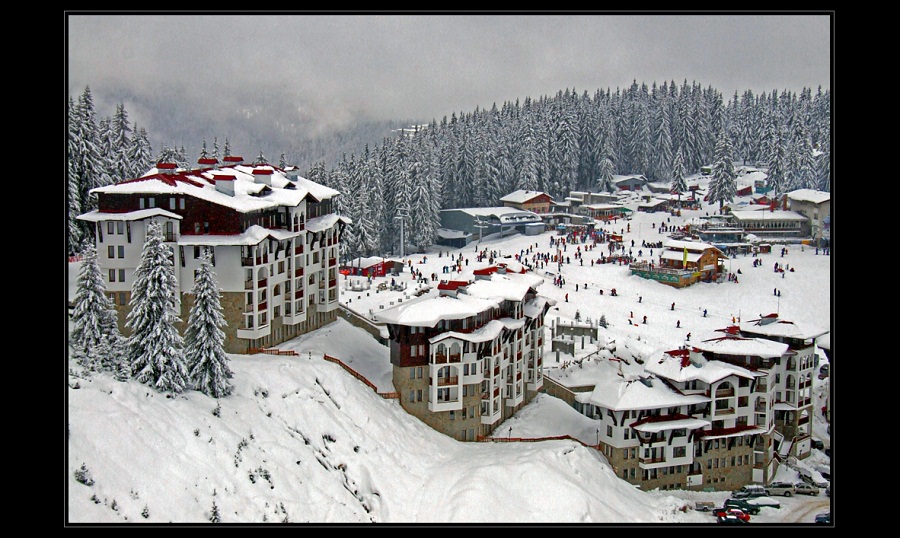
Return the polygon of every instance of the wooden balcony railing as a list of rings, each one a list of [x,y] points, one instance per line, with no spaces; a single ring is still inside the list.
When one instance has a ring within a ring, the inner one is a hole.
[[[440,386],[456,385],[458,381],[457,375],[452,377],[439,377],[437,381],[438,381],[437,385]]]

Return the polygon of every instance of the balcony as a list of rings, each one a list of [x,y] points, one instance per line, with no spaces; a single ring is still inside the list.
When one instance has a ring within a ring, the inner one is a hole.
[[[295,296],[294,294],[295,299],[299,299],[303,298],[304,294],[303,290],[301,289],[295,291]]]
[[[715,415],[718,416],[727,415],[731,415],[735,413],[735,409],[733,408],[723,408],[719,409],[715,409]]]
[[[734,388],[721,389],[717,389],[715,395],[716,398],[721,398],[734,396]],[[710,397],[710,392],[708,389],[706,392],[706,396]]]
[[[754,407],[754,411],[759,413],[763,413],[767,412],[767,407],[765,403],[763,402],[764,403],[759,403]]]
[[[302,245],[298,246],[297,245],[294,249],[294,254],[297,255],[302,254],[304,249]]]
[[[760,393],[764,393],[768,392],[767,385],[766,383],[758,383],[755,388],[754,392]]]
[[[257,311],[265,311],[267,308],[267,303],[268,302],[264,301],[258,304]]]
[[[437,386],[441,387],[445,386],[454,385],[458,385],[458,376],[454,376],[452,377],[439,377],[437,380]]]
[[[329,267],[336,266],[337,259],[335,258],[330,258],[328,264]]]
[[[303,267],[300,267],[296,268],[294,276],[297,277],[302,277],[304,274],[304,269]]]
[[[267,278],[262,278],[264,279],[260,279],[257,281],[257,285],[259,288],[263,288],[267,286]]]
[[[653,457],[639,457],[639,463],[644,464],[652,464],[666,462],[666,458],[663,456],[657,456]]]
[[[330,281],[329,279],[328,286],[330,288],[334,288],[337,284],[337,280],[335,279],[331,279]]]
[[[253,289],[253,285],[254,283],[252,279],[250,280],[246,280],[244,283],[244,288],[245,290],[249,290]]]

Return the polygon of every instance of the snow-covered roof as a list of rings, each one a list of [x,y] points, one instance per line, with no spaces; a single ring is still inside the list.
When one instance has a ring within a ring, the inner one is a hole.
[[[505,206],[499,207],[458,208],[442,210],[443,211],[458,211],[466,213],[474,217],[496,217],[502,224],[515,223],[521,221],[541,221],[541,217],[535,213],[530,211],[522,210]]]
[[[504,275],[495,274],[488,280],[477,280],[468,286],[465,293],[473,297],[501,299],[511,301],[522,301],[529,289],[537,286],[543,283],[544,279],[538,275],[528,274],[509,273]]]
[[[665,250],[659,254],[661,259],[682,261],[685,259],[683,251]],[[695,262],[699,261],[702,256],[702,253],[689,251],[687,255],[687,262]]]
[[[696,365],[692,362],[688,362],[686,366],[682,366],[682,358],[665,352],[662,352],[646,361],[645,370],[660,377],[677,382],[684,382],[696,380],[711,384],[731,376],[737,376],[749,379],[762,375],[738,366],[722,361],[709,361],[701,356],[695,356],[694,361]]]
[[[307,220],[306,225],[306,229],[311,232],[317,232],[326,230],[332,227],[338,222],[343,222],[347,224],[353,223],[350,218],[332,213]]]
[[[475,343],[485,342],[494,340],[502,332],[505,327],[504,323],[498,320],[491,320],[480,328],[469,333],[462,333],[454,331],[449,331],[438,335],[429,339],[429,343],[436,344],[449,338],[452,338]]]
[[[344,266],[347,267],[368,268],[378,264],[382,263],[386,260],[381,257],[374,256],[372,257],[364,257],[356,258],[346,263]]]
[[[500,198],[500,202],[521,203],[525,203],[542,195],[545,195],[549,197],[549,195],[541,191],[525,190],[518,190]]]
[[[541,314],[546,304],[552,305],[557,304],[555,300],[540,296],[538,296],[523,305],[523,314],[528,317],[533,318]]]
[[[823,349],[829,350],[831,349],[830,344],[830,331],[821,336],[816,339],[817,346]]]
[[[767,428],[754,427],[731,431],[725,431],[721,433],[714,433],[710,434],[705,432],[703,434],[703,439],[718,439],[734,437],[741,437],[756,434],[765,434],[769,432]]]
[[[624,205],[620,204],[602,203],[598,203],[596,204],[583,204],[581,207],[593,210],[621,209],[627,209]]]
[[[632,428],[636,430],[645,433],[655,433],[663,431],[679,429],[698,429],[707,427],[711,425],[711,421],[694,418],[677,418],[670,420],[659,420],[652,422],[648,422],[637,425]]]
[[[746,321],[742,321],[739,325],[740,331],[760,335],[782,337],[801,339],[817,338],[829,332],[829,330],[811,326],[801,326],[794,322],[778,319],[772,315]],[[776,319],[768,323],[763,322],[769,319]]]
[[[612,182],[616,183],[628,180],[637,179],[646,182],[648,181],[646,177],[640,174],[632,174],[628,175],[613,175]]]
[[[809,189],[799,189],[787,193],[787,197],[791,200],[811,202],[816,204],[820,204],[827,201],[830,201],[830,193],[828,192]]]
[[[747,338],[721,337],[713,339],[699,342],[693,345],[697,349],[722,355],[743,356],[753,356],[774,358],[784,356],[788,351],[790,347],[786,344],[763,338]]]
[[[284,240],[299,236],[301,232],[292,232],[287,230],[275,229],[269,229],[256,225],[252,225],[244,233],[233,235],[183,235],[179,237],[178,244],[184,246],[195,246],[236,245],[245,246],[258,244],[266,238],[271,237],[277,240]]]
[[[454,230],[446,228],[438,228],[437,231],[438,236],[445,239],[459,239],[467,237],[473,235],[470,233],[458,230]]]
[[[431,297],[424,297],[408,301],[378,313],[379,320],[399,325],[423,327],[434,327],[440,320],[454,320],[472,317],[480,313],[499,306],[502,300],[494,298],[483,298],[475,297],[465,294],[457,294],[456,297],[445,296]]]
[[[765,220],[769,219],[773,220],[794,221],[805,221],[809,219],[805,216],[797,212],[786,210],[771,210],[767,205],[764,209],[748,210],[732,210],[731,214],[735,219],[740,221],[745,220]]]
[[[159,208],[152,208],[120,213],[106,213],[96,210],[77,216],[77,219],[90,222],[109,221],[134,221],[159,216],[176,219],[182,219],[182,217],[169,211]]]
[[[336,196],[339,192],[300,177],[293,182],[287,179],[281,171],[269,166],[253,166],[238,165],[216,169],[163,171],[152,169],[145,176],[90,190],[97,193],[134,194],[178,194],[190,196],[233,209],[239,212],[250,212],[280,206],[297,206],[309,195],[318,201]],[[217,179],[232,180],[233,195],[218,190],[215,185]],[[265,178],[271,185],[257,181],[253,171]]]
[[[607,378],[596,385],[588,398],[588,402],[598,406],[616,411],[621,410],[632,410],[653,409],[703,403],[710,401],[708,397],[700,395],[683,395],[675,391],[660,379],[652,377],[643,380],[637,379],[628,380],[618,376]]]
[[[696,241],[688,241],[671,239],[665,242],[664,247],[668,249],[677,249],[682,251],[686,248],[690,254],[690,252],[699,252],[711,249],[719,250],[713,245],[708,243]]]

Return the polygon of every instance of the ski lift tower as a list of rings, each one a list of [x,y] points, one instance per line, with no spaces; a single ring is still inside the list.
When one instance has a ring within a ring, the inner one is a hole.
[[[400,207],[398,210],[398,215],[393,218],[400,221],[400,255],[401,259],[405,257],[404,246],[405,241],[404,230],[404,222],[407,217],[408,219],[408,210],[404,207]]]
[[[473,226],[478,229],[479,229],[479,243],[481,242],[483,233],[483,229],[487,228],[488,226],[483,222],[482,217],[483,216],[478,215],[480,216],[476,216],[476,224]]]

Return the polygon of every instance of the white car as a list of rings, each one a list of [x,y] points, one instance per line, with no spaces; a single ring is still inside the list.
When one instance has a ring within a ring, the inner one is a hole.
[[[803,482],[795,484],[795,493],[800,494],[804,494],[813,496],[818,495],[820,490],[817,486]]]

